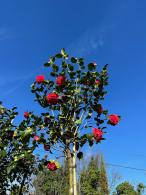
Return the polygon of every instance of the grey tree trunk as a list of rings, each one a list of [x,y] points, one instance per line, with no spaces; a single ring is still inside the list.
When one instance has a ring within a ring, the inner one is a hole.
[[[76,169],[77,165],[76,164],[76,153],[75,144],[73,147],[73,154],[74,152],[73,159],[73,183],[74,195],[77,195],[77,182]]]
[[[69,195],[77,195],[77,183],[76,168],[76,153],[75,144],[73,147],[73,154],[72,156],[71,152],[69,148],[66,149],[66,157],[68,169],[69,179]]]
[[[67,160],[67,162],[69,177],[69,195],[74,195],[73,188],[73,161],[70,150],[68,148],[67,150],[67,158],[66,156]]]

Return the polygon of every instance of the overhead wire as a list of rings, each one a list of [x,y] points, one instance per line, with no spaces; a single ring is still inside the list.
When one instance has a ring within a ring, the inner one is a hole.
[[[128,166],[121,165],[117,164],[107,163],[105,163],[105,165],[117,167],[129,169],[134,170],[141,171],[145,171],[146,173],[146,169],[139,168]]]

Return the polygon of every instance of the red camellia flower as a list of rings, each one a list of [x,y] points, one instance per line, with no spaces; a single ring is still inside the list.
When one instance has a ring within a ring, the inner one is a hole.
[[[57,104],[59,101],[59,95],[54,92],[55,93],[51,93],[47,95],[47,102],[51,104]]]
[[[25,118],[29,118],[29,113],[28,112],[24,112],[24,116]]]
[[[98,80],[95,80],[95,84],[98,85],[100,85],[100,80],[96,79]]]
[[[110,114],[112,115],[109,115],[109,123],[114,126],[118,124],[120,120],[119,116],[114,114]]]
[[[60,75],[62,76],[58,76],[56,79],[56,83],[59,87],[60,86],[64,85],[65,79],[66,79],[64,75]]]
[[[53,171],[57,170],[57,166],[56,166],[55,162],[51,162],[49,161],[47,165],[47,168],[52,171]]]
[[[34,141],[38,141],[39,140],[39,136],[35,135],[34,137]]]
[[[40,84],[41,83],[45,80],[45,79],[44,75],[40,75],[36,76],[36,82]]]
[[[96,128],[92,128],[92,133],[93,131],[94,138],[96,141],[97,142],[101,141],[103,134],[103,133],[100,129]]]

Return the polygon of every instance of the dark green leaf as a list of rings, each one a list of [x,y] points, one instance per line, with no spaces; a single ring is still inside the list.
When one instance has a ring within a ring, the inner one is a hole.
[[[47,61],[44,65],[45,67],[49,67],[50,65],[49,61],[48,63]]]
[[[73,63],[77,63],[77,59],[73,57],[71,57],[71,62]]]
[[[83,158],[83,154],[84,153],[80,152],[76,154],[78,155],[77,156],[79,160]]]
[[[56,76],[56,73],[55,72],[51,72],[50,75],[54,77]]]
[[[58,58],[62,58],[62,54],[56,54],[56,56],[54,57]]]
[[[74,67],[73,66],[69,64],[68,66],[71,71],[75,70],[74,69]]]
[[[94,142],[92,141],[94,140],[88,139],[88,142],[90,147],[93,146]]]

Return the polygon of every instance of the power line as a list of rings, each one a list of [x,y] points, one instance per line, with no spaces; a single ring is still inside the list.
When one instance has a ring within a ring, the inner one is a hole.
[[[145,171],[146,173],[146,169],[137,168],[128,166],[119,165],[117,164],[105,163],[107,165],[117,167],[129,169],[134,170],[141,171]]]

